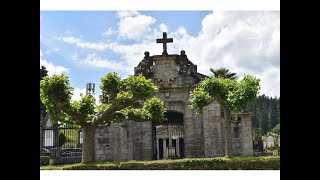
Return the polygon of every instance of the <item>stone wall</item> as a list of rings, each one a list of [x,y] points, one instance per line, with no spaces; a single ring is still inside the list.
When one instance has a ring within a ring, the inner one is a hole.
[[[204,151],[204,141],[203,120],[203,116],[198,115],[191,107],[189,103],[186,102],[184,105],[185,106],[184,121],[184,129],[185,135],[184,133],[185,149],[185,153],[186,157],[190,158],[195,157],[203,157],[205,156]]]
[[[123,121],[125,122],[111,124],[110,126],[102,126],[97,129],[96,134],[96,161],[122,161],[135,159],[138,160],[152,160],[152,139],[151,122],[143,122]]]

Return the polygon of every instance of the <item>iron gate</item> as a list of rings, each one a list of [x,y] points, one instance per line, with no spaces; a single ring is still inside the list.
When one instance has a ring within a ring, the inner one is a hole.
[[[152,130],[153,132],[153,159],[166,159],[185,158],[184,139],[183,114],[178,112],[168,111],[166,115],[167,120],[161,123],[157,122],[153,122]]]
[[[40,157],[46,157],[52,159],[54,162],[54,164],[62,164],[77,163],[81,162],[82,158],[82,148],[83,138],[82,131],[67,125],[63,126],[55,125],[51,125],[53,126],[43,128],[40,133]],[[45,162],[41,165],[46,165],[50,162]]]

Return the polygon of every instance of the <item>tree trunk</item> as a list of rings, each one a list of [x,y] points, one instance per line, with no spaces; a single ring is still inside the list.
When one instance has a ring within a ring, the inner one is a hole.
[[[232,135],[231,122],[231,115],[230,111],[226,108],[224,108],[225,115],[226,129],[226,140],[227,148],[226,146],[225,156],[228,157],[233,157],[232,139]]]
[[[82,163],[86,164],[91,163],[95,161],[95,144],[94,146],[95,129],[96,129],[94,125],[90,124],[91,125],[85,125],[87,126],[83,127],[83,144],[82,151],[83,149],[82,158]]]

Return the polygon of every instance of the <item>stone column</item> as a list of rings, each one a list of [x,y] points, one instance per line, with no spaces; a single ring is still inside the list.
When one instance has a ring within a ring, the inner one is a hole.
[[[248,113],[242,112],[244,113],[239,113],[238,115],[241,119],[241,126],[242,134],[241,132],[242,146],[242,155],[253,156],[253,144],[252,127],[252,119],[253,113]]]
[[[205,107],[204,110],[203,124],[204,132],[204,150],[205,154],[204,155],[205,157],[222,156],[224,155],[224,150],[222,130],[221,119],[220,106],[215,100],[213,103]]]
[[[176,141],[176,151],[179,155],[180,157],[180,151],[179,142],[179,138],[177,138]]]
[[[190,106],[190,104],[189,102],[185,102],[184,105],[184,122],[183,120],[184,126],[184,139],[185,153],[185,157],[187,158],[191,158],[196,156],[194,153],[195,149],[194,144],[195,146],[194,132],[193,115],[193,111]]]
[[[166,138],[164,138],[163,143],[163,158],[167,158],[167,151],[166,142]]]
[[[159,154],[160,150],[159,152],[159,139],[156,140],[157,145],[156,143],[157,149],[157,159],[160,159]]]
[[[147,122],[137,122],[142,124],[140,131],[142,131],[141,135],[142,145],[142,160],[152,160],[153,156],[152,136],[152,122],[151,121]]]

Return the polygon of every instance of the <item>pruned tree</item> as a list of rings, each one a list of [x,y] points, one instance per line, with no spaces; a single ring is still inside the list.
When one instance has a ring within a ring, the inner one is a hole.
[[[224,111],[224,117],[226,124],[226,141],[227,147],[225,152],[225,156],[229,157],[233,157],[232,142],[231,119],[231,114],[234,113],[240,112],[246,104],[254,100],[256,97],[260,89],[260,85],[259,84],[260,80],[256,78],[249,75],[245,75],[241,81],[237,81],[233,79],[218,77],[210,77],[205,79],[195,88],[190,97],[190,101],[192,106],[198,113],[202,113],[203,108],[211,103],[215,100],[219,103]]]
[[[47,111],[50,115],[53,121],[74,125],[82,128],[84,137],[83,142],[83,152],[82,163],[90,163],[95,161],[94,141],[95,131],[98,126],[102,124],[108,124],[125,120],[146,121],[154,120],[157,121],[161,121],[165,119],[164,114],[165,110],[163,102],[153,96],[158,89],[152,82],[141,75],[137,76],[130,76],[126,79],[122,79],[115,73],[109,73],[101,78],[101,83],[100,87],[103,94],[101,101],[102,105],[94,105],[94,97],[91,95],[81,96],[80,101],[72,101],[71,98],[73,89],[69,84],[69,79],[64,75],[56,75],[44,78],[40,83],[40,91],[41,101],[47,106]],[[132,106],[139,101],[144,104],[135,108]]]

